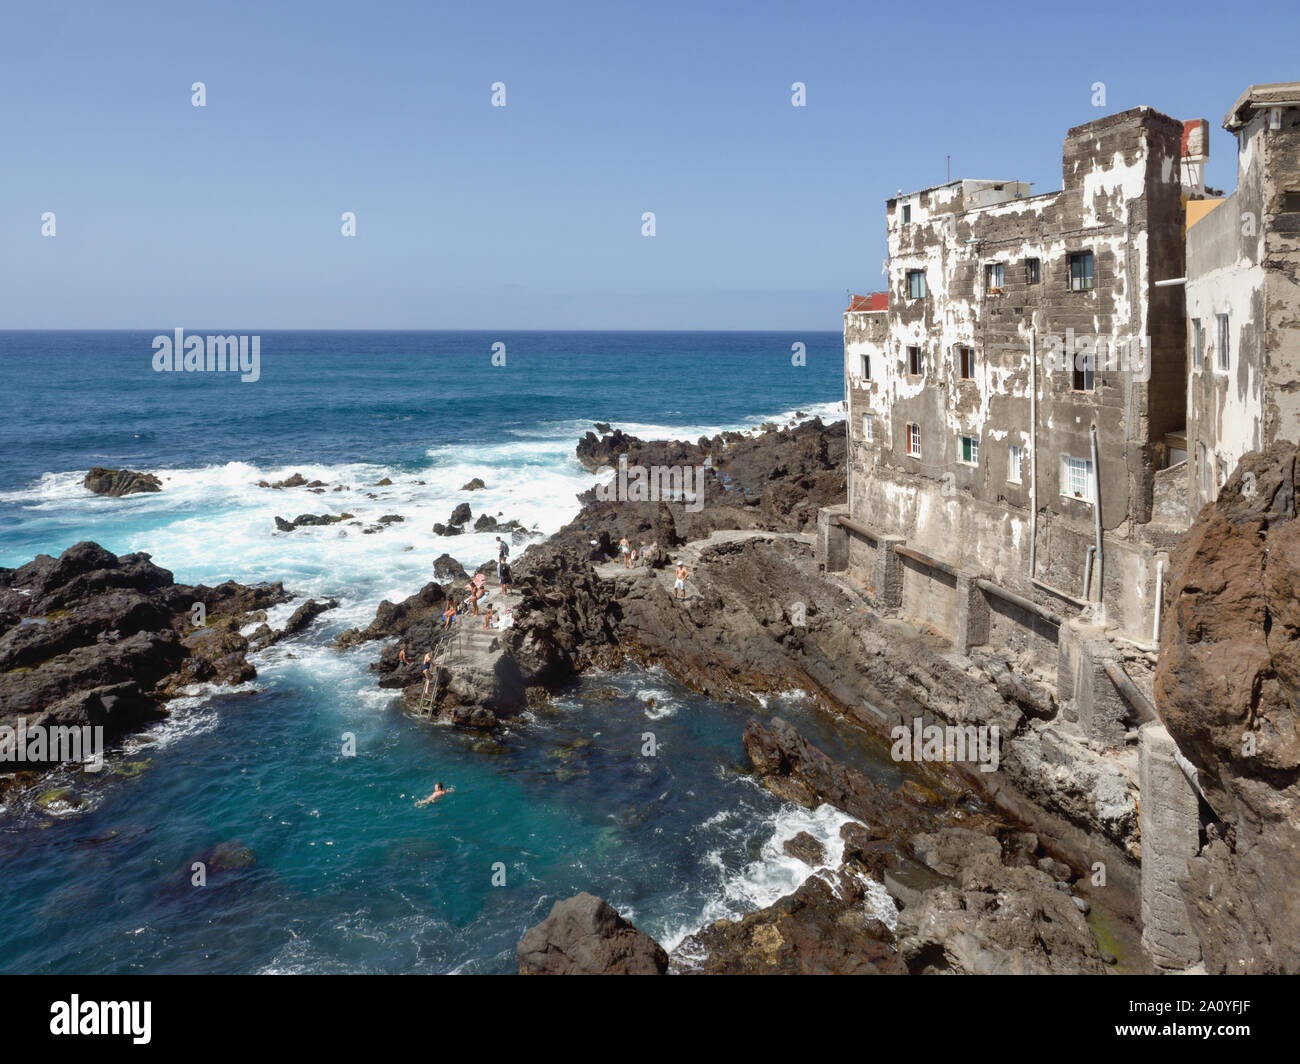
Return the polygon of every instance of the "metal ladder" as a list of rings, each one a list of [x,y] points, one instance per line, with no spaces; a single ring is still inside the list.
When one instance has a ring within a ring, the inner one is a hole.
[[[457,659],[461,656],[464,622],[458,618],[450,628],[439,634],[432,647],[433,656],[431,666],[432,680],[426,690],[422,691],[417,703],[417,711],[422,715],[432,715],[440,688],[442,671],[450,661]]]

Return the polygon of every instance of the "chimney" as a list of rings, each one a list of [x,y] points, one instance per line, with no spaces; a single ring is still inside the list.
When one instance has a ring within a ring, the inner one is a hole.
[[[1209,154],[1209,123],[1204,119],[1184,121],[1181,143],[1181,180],[1191,193],[1198,195],[1205,195],[1205,167]]]

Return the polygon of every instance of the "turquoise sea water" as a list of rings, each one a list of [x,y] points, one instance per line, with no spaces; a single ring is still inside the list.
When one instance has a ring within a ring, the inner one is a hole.
[[[0,564],[11,566],[89,538],[116,552],[147,550],[183,582],[279,579],[300,593],[337,596],[342,604],[307,633],[253,657],[260,675],[245,690],[205,689],[173,704],[173,717],[113,752],[99,775],[68,768],[0,813],[0,972],[511,971],[516,941],[558,898],[583,889],[599,894],[670,946],[706,921],[764,904],[793,888],[809,870],[780,852],[780,841],[806,829],[838,849],[839,812],[802,810],[779,801],[746,778],[740,734],[753,708],[702,700],[659,673],[628,670],[585,678],[553,706],[489,737],[413,719],[373,683],[374,645],[339,654],[328,645],[341,628],[369,622],[380,599],[405,597],[431,578],[431,560],[447,549],[469,568],[491,556],[491,534],[441,540],[430,531],[460,501],[552,532],[577,512],[576,494],[594,482],[572,457],[577,438],[599,419],[643,436],[689,437],[807,413],[838,417],[842,358],[838,334],[271,333],[261,335],[261,380],[242,384],[235,375],[155,374],[150,333],[0,333],[0,443],[9,459],[0,475]],[[155,495],[100,500],[79,485],[91,465],[126,466],[160,474],[166,490]],[[346,509],[366,520],[397,512],[407,520],[374,537],[317,527],[274,536],[274,517]],[[868,748],[844,749],[797,692],[762,711],[786,713],[822,742],[889,776]],[[354,489],[343,493],[274,492],[254,485],[296,473]],[[431,808],[412,805],[438,780],[457,791]],[[211,865],[207,886],[190,884],[195,860]],[[791,366],[793,343],[806,344],[807,366]],[[214,847],[243,855],[223,871]],[[477,475],[488,489],[467,495],[458,488]],[[495,342],[506,344],[506,366],[490,363]],[[656,757],[643,756],[646,733],[654,733]],[[345,735],[355,735],[355,756],[344,756]]]

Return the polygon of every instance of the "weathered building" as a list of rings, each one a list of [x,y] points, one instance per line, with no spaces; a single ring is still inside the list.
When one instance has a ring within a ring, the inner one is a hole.
[[[1184,123],[1148,108],[1137,108],[1071,129],[1065,139],[1062,190],[1037,196],[1021,181],[959,180],[887,201],[890,289],[887,309],[847,311],[844,323],[851,451],[848,563],[869,577],[881,566],[881,539],[904,544],[902,571],[892,578],[902,612],[942,630],[955,631],[963,594],[955,572],[976,576],[1048,609],[1091,604],[1093,614],[1136,636],[1151,636],[1157,555],[1171,539],[1161,524],[1152,525],[1158,472],[1180,455],[1186,403],[1185,345],[1182,291],[1155,284],[1184,274]],[[1038,616],[1006,599],[994,603],[988,623],[1012,641],[1033,638]]]
[[[819,515],[819,549],[826,571],[866,592],[871,604],[934,630],[1026,716],[1010,746],[1012,762],[1027,741],[1034,752],[989,790],[995,802],[1029,778],[1035,787],[1062,774],[1063,750],[1087,749],[1127,777],[1140,796],[1141,920],[1146,951],[1159,969],[1198,971],[1203,949],[1180,886],[1214,816],[1192,763],[1183,756],[1148,692],[1168,552],[1246,453],[1300,438],[1300,83],[1252,86],[1223,121],[1238,138],[1238,189],[1226,198],[1204,186],[1208,123],[1179,121],[1143,107],[1071,129],[1065,140],[1062,190],[1039,196],[1017,181],[956,181],[887,201],[890,291],[853,300],[843,320],[849,439],[849,502]],[[1046,804],[1074,823],[1075,807]],[[909,711],[924,714],[933,707],[922,698]]]
[[[1252,86],[1235,103],[1222,123],[1238,140],[1238,189],[1201,217],[1188,217],[1186,292],[1189,373],[1187,398],[1188,490],[1197,507],[1215,498],[1219,488],[1246,452],[1264,450],[1277,440],[1300,441],[1300,82]]]

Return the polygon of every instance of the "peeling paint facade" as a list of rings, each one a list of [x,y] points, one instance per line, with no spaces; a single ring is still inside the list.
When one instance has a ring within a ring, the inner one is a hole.
[[[1135,637],[1150,636],[1156,557],[1169,543],[1152,519],[1156,474],[1169,463],[1187,412],[1183,292],[1154,282],[1184,275],[1182,121],[1140,107],[1069,130],[1064,143],[1062,190],[1034,196],[1023,182],[961,180],[887,201],[890,290],[887,310],[845,312],[845,354],[851,429],[850,518],[859,523],[1052,608],[1080,600]],[[940,629],[956,604],[943,600],[943,580],[924,587],[904,573],[903,612]],[[867,541],[849,544],[849,566],[869,571],[875,548]],[[1089,548],[1096,545],[1099,501],[1104,565],[1088,565]],[[1094,427],[1099,461],[1091,463]]]
[[[1224,119],[1224,126],[1238,138],[1238,186],[1235,192],[1187,228],[1186,297],[1189,374],[1186,417],[1189,452],[1187,487],[1193,511],[1212,501],[1245,452],[1265,449],[1278,440],[1300,441],[1300,82],[1250,87]]]

